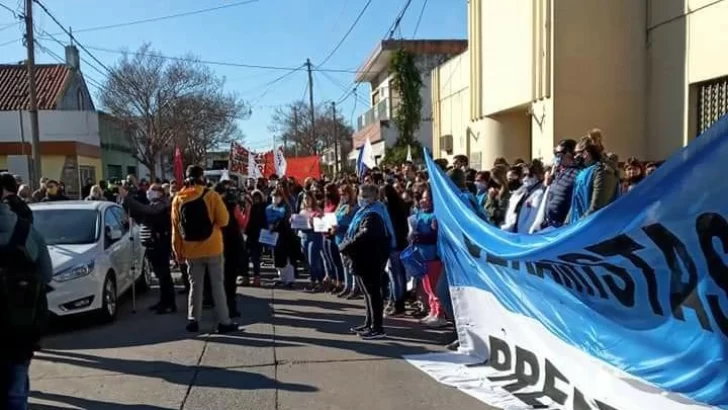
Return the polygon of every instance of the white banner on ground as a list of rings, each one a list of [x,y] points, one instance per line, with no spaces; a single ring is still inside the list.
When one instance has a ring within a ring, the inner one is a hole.
[[[634,378],[562,341],[533,319],[508,311],[488,292],[472,287],[453,287],[451,291],[461,346],[459,353],[440,353],[406,356],[406,360],[441,383],[454,387],[491,406],[506,410],[556,409],[574,410],[702,410],[718,408],[692,401],[678,394],[672,394]]]

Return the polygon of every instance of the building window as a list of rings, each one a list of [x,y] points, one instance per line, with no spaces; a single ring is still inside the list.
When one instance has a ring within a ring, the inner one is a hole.
[[[108,166],[107,164],[107,179],[111,179],[120,180],[124,177],[123,174],[122,166],[120,165],[113,165],[109,164]]]
[[[81,182],[81,186],[84,186],[86,183],[86,181],[93,181],[93,183],[97,183],[95,171],[96,172],[95,167],[89,166],[79,166],[79,175]]]
[[[697,117],[698,135],[703,133],[722,117],[728,114],[728,76],[720,78],[698,85],[698,98]]]

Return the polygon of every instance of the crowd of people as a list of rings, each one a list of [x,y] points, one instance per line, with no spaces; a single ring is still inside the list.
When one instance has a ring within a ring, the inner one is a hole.
[[[177,312],[170,262],[180,268],[188,301],[186,331],[199,332],[202,309],[206,306],[215,308],[218,333],[237,331],[238,325],[232,320],[240,315],[236,295],[238,286],[261,286],[261,265],[268,256],[278,276],[273,285],[294,290],[297,277],[308,272],[308,282],[302,292],[327,293],[332,297],[365,300],[366,309],[363,324],[352,324],[351,332],[366,340],[386,338],[384,319],[408,315],[419,319],[423,326],[452,329],[452,341],[447,347],[458,349],[447,276],[438,252],[438,227],[427,171],[408,162],[399,166],[369,169],[363,175],[347,174],[319,179],[307,178],[302,184],[292,178],[272,176],[240,186],[229,180],[210,183],[199,166],[189,166],[184,181],[137,181],[133,175],[120,182],[89,181],[83,188],[83,198],[92,201],[115,201],[124,207],[131,219],[138,222],[147,257],[160,284],[159,301],[150,308],[161,314]],[[620,165],[619,158],[605,150],[600,129],[592,130],[579,140],[560,140],[548,165],[538,158],[529,162],[497,158],[489,171],[472,170],[465,155],[454,156],[452,164],[442,158],[434,161],[460,191],[459,196],[487,223],[509,232],[530,234],[574,223],[603,208],[640,182],[660,165],[631,158]],[[18,246],[29,249],[29,260],[38,265],[43,285],[51,280],[52,270],[44,241],[32,227],[32,213],[27,203],[69,199],[61,182],[42,178],[39,189],[33,193],[17,176],[1,174],[2,200],[0,207],[0,255],[11,255]],[[25,347],[20,354],[3,354],[2,363],[8,366],[19,365],[21,369],[11,380],[18,383],[16,376],[27,382],[27,367],[32,351]],[[426,269],[416,276],[405,267],[402,254],[415,249]],[[3,259],[0,265],[3,273],[19,268]],[[26,226],[27,231],[19,243],[18,226]],[[323,230],[315,221],[322,218],[329,221]]]

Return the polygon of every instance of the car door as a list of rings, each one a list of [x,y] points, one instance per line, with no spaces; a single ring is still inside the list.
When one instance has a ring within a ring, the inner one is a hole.
[[[122,239],[123,245],[120,249],[124,259],[124,265],[125,281],[124,290],[128,286],[130,286],[134,279],[132,271],[132,261],[134,241],[130,240],[132,235],[130,221],[127,215],[120,206],[112,206],[111,211],[119,222],[123,234]]]
[[[113,212],[113,208],[107,208],[104,212],[104,229],[105,251],[110,262],[111,267],[116,274],[117,288],[119,292],[126,288],[128,280],[128,271],[127,267],[128,261],[128,239],[125,238],[124,231],[122,224],[116,213]],[[110,232],[117,231],[122,235],[117,239],[111,238]]]

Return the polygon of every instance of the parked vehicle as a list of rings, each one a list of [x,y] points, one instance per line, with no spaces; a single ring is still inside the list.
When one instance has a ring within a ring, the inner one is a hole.
[[[144,250],[138,238],[139,230],[136,226],[132,227],[122,207],[112,202],[98,201],[61,201],[30,204],[34,217],[34,226],[46,240],[53,263],[54,277],[49,286],[48,301],[49,309],[53,315],[66,316],[92,312],[98,314],[104,321],[113,321],[117,314],[119,296],[130,290],[135,280],[137,292],[148,288],[151,280],[151,271],[144,257]]]

